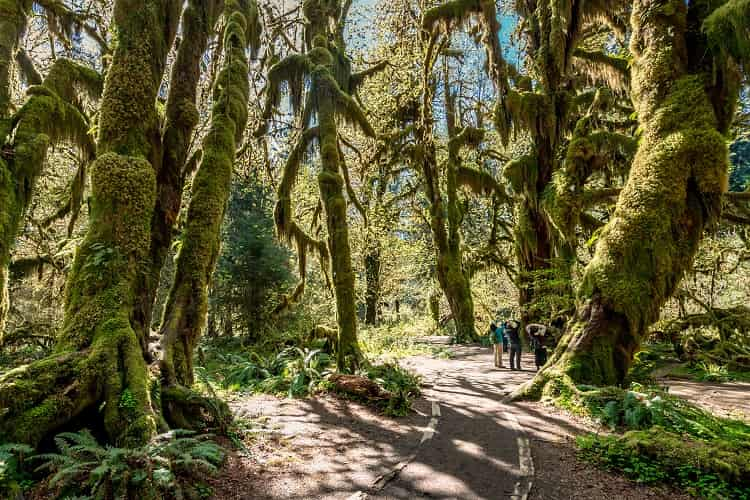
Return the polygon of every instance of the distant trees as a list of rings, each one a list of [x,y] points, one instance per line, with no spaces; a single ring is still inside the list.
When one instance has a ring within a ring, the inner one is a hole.
[[[227,209],[222,238],[222,247],[211,287],[211,312],[218,321],[236,323],[247,338],[257,340],[285,288],[292,282],[293,278],[290,267],[291,252],[279,243],[274,234],[273,208],[274,202],[273,191],[267,186],[251,179],[235,180]]]

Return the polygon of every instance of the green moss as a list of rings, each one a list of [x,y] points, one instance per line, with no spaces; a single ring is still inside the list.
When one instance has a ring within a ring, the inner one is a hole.
[[[208,288],[218,254],[221,226],[229,194],[236,149],[246,125],[249,85],[247,77],[248,63],[246,54],[248,22],[246,15],[247,3],[229,0],[225,7],[226,22],[223,45],[225,57],[214,87],[210,129],[202,145],[203,155],[194,179],[181,246],[176,258],[176,274],[165,308],[161,330],[163,351],[162,372],[166,385],[192,386],[194,379],[192,360],[194,348],[205,325],[208,301]]]
[[[10,253],[23,215],[30,203],[34,186],[42,170],[48,147],[66,141],[77,146],[85,157],[93,157],[94,145],[89,133],[90,126],[80,107],[79,88],[89,89],[91,98],[100,90],[100,79],[97,73],[64,59],[56,59],[42,85],[29,87],[27,101],[8,122],[8,133],[12,135],[13,156],[8,160],[0,159],[0,234],[0,302],[0,331],[4,322],[8,304],[6,276]]]
[[[11,113],[11,73],[18,40],[25,28],[28,15],[31,9],[31,2],[15,0],[0,0],[0,120],[7,118]]]
[[[657,319],[662,305],[674,292],[684,272],[690,265],[704,230],[718,220],[721,193],[725,190],[728,163],[726,143],[720,133],[715,104],[705,86],[712,79],[699,68],[695,74],[688,73],[686,44],[687,14],[684,2],[674,0],[654,6],[649,0],[636,2],[632,16],[633,32],[630,51],[634,54],[632,95],[643,133],[625,186],[619,197],[614,215],[601,234],[594,257],[585,270],[579,293],[581,304],[578,317],[571,329],[574,336],[565,352],[561,348],[555,369],[580,381],[614,385],[622,381],[648,326]],[[729,95],[724,98],[730,102],[735,96]]]
[[[750,35],[747,30],[750,23],[750,0],[729,0],[714,11],[703,23],[703,29],[712,48],[720,55],[728,55],[744,65],[750,64]]]

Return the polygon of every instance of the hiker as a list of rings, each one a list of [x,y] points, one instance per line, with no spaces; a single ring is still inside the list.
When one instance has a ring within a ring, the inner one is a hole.
[[[506,323],[502,322],[500,327],[502,330],[501,343],[502,341],[502,352],[504,353],[508,352],[508,348],[509,344],[508,338],[505,332],[505,324]]]
[[[490,325],[490,338],[493,346],[494,358],[494,363],[495,367],[499,368],[503,367],[501,346],[504,338],[504,328],[502,324],[498,327],[493,320]]]
[[[531,347],[533,348],[535,357],[535,363],[537,371],[547,362],[547,350],[546,345],[549,337],[547,334],[547,327],[544,325],[536,323],[531,323],[524,328],[530,340]]]
[[[519,330],[520,326],[519,322],[515,320],[510,320],[504,323],[504,332],[508,339],[510,346],[510,366],[511,370],[521,370],[520,362],[521,360],[521,342]]]

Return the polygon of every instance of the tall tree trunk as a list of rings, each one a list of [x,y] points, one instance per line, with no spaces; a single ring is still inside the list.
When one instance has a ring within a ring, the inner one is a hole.
[[[377,307],[380,300],[380,270],[381,266],[380,251],[380,246],[378,241],[374,241],[366,253],[364,261],[365,267],[366,288],[365,299],[366,310],[365,317],[365,323],[369,325],[376,325],[377,321]]]
[[[214,87],[211,127],[203,143],[203,158],[194,179],[181,248],[177,256],[175,280],[167,301],[161,329],[163,357],[161,361],[162,379],[166,390],[176,386],[191,387],[194,381],[193,354],[206,320],[208,301],[208,289],[219,251],[221,228],[230,191],[236,149],[245,131],[249,90],[247,57],[245,53],[250,30],[255,29],[257,16],[254,2],[251,7],[243,0],[227,0],[225,14],[227,19],[223,45],[225,53],[224,62]]]
[[[537,202],[526,199],[518,200],[516,211],[516,227],[514,233],[518,270],[517,285],[519,294],[518,301],[522,324],[534,323],[540,321],[539,306],[544,297],[544,287],[541,281],[551,269],[553,257],[553,245],[548,223]],[[535,185],[534,190],[539,198],[542,194]]]
[[[357,321],[354,288],[355,281],[351,261],[347,216],[347,204],[344,194],[344,181],[340,171],[340,164],[337,127],[335,119],[336,100],[331,80],[320,79],[315,87],[318,91],[318,111],[320,138],[321,172],[318,177],[319,187],[325,213],[328,232],[328,246],[330,251],[332,276],[337,308],[338,339],[337,358],[337,366],[340,371],[350,371],[358,366],[361,355],[357,339]]]
[[[9,372],[0,378],[0,405],[7,410],[0,417],[0,440],[36,443],[87,409],[102,407],[103,424],[112,443],[122,446],[135,446],[145,443],[156,431],[157,419],[152,406],[147,368],[138,334],[131,323],[136,300],[134,290],[144,271],[142,267],[150,249],[151,223],[156,195],[156,176],[150,160],[158,148],[159,136],[158,120],[155,104],[168,52],[174,37],[181,2],[174,0],[116,0],[114,11],[117,44],[106,80],[99,117],[98,157],[91,169],[92,196],[89,229],[77,252],[66,290],[65,318],[60,340],[52,356]]]
[[[728,159],[727,149],[722,133],[728,122],[726,116],[736,100],[736,76],[721,63],[714,65],[702,31],[701,2],[690,3],[690,11],[683,0],[638,0],[634,4],[631,20],[632,27],[631,50],[634,56],[632,86],[634,102],[643,133],[629,177],[620,197],[613,218],[603,231],[593,259],[586,269],[579,293],[581,301],[576,317],[548,366],[527,390],[536,393],[550,376],[567,375],[575,382],[602,385],[622,382],[650,324],[657,319],[662,305],[674,292],[686,269],[690,266],[704,230],[716,221],[720,210],[720,197],[726,186]]]
[[[180,209],[185,179],[188,173],[187,159],[193,131],[199,120],[196,104],[197,86],[201,74],[200,63],[224,2],[220,0],[190,0],[182,14],[181,37],[170,79],[162,141],[163,156],[157,169],[157,198],[152,222],[149,272],[145,273],[136,294],[138,299],[134,316],[134,326],[143,332],[142,338],[147,339],[154,319],[153,312],[161,274],[173,240],[174,229]],[[147,345],[143,345],[144,351],[148,357]]]

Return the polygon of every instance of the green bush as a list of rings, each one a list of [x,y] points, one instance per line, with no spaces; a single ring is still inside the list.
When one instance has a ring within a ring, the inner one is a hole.
[[[702,361],[693,366],[690,370],[696,380],[703,382],[713,382],[726,383],[734,380],[734,377],[731,375],[726,366],[721,366],[715,363]]]
[[[713,499],[750,499],[750,451],[740,449],[725,441],[710,443],[692,439],[669,431],[656,425],[648,430],[627,432],[624,436],[600,436],[596,435],[578,436],[577,441],[580,457],[610,470],[620,471],[633,480],[646,484],[664,482],[683,489],[689,493],[699,497]]]
[[[374,365],[369,367],[365,370],[364,375],[378,383],[379,385],[392,394],[383,408],[384,414],[392,416],[406,416],[410,410],[413,400],[421,394],[420,386],[421,378],[417,375],[395,363],[386,363],[379,365]]]
[[[101,446],[89,431],[85,429],[77,433],[61,433],[54,439],[59,452],[37,455],[32,458],[43,463],[35,470],[51,474],[47,483],[48,489],[55,491],[57,496],[63,498],[72,497],[108,500],[118,498],[158,499],[205,498],[211,494],[210,487],[200,480],[203,475],[215,473],[225,457],[224,449],[211,440],[209,435],[198,436],[191,432],[176,430],[157,436],[145,447],[130,449]]]
[[[333,362],[332,356],[320,349],[289,347],[277,353],[265,356],[252,352],[245,356],[234,353],[218,356],[226,368],[223,382],[225,387],[248,390],[254,392],[277,394],[286,393],[289,397],[303,396],[314,392],[316,387],[329,372]]]
[[[567,404],[578,405],[579,412],[593,417],[614,430],[625,431],[623,435],[587,436],[578,438],[578,445],[582,456],[609,469],[622,471],[627,476],[640,482],[665,482],[679,486],[696,495],[707,498],[750,498],[750,425],[742,421],[718,417],[699,407],[659,389],[632,384],[631,389],[579,387],[567,400]]]

